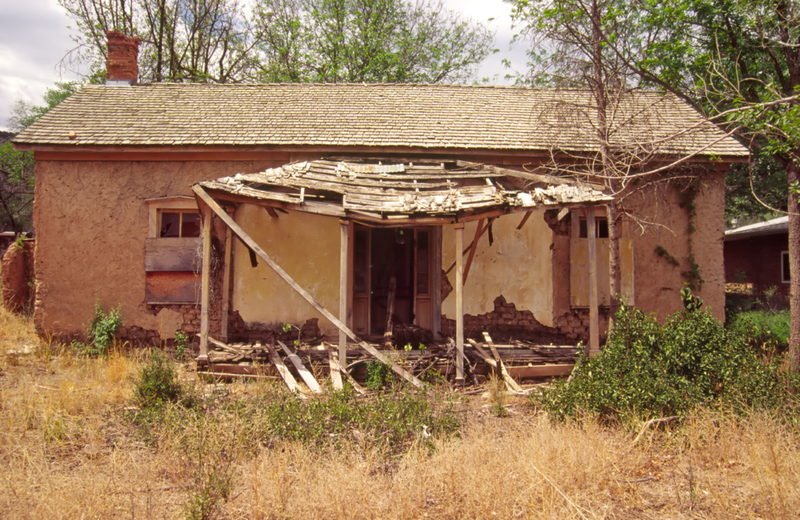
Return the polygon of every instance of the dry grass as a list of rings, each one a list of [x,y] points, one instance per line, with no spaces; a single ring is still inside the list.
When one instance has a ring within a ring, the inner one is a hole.
[[[606,428],[591,420],[557,425],[519,403],[510,403],[509,417],[499,418],[478,398],[472,405],[460,438],[437,441],[434,453],[420,447],[398,456],[346,443],[344,449],[318,449],[290,443],[267,447],[243,440],[249,426],[239,417],[226,422],[206,420],[203,415],[151,431],[147,438],[132,424],[132,378],[142,363],[135,357],[117,353],[106,359],[79,359],[40,343],[31,330],[30,322],[0,313],[0,517],[13,518],[187,518],[205,497],[217,501],[210,514],[220,518],[796,518],[800,508],[800,435],[764,415],[743,420],[703,412],[674,430],[649,430],[634,444],[638,429]],[[267,385],[236,384],[218,388],[216,406],[229,400],[275,391]],[[21,344],[35,345],[35,355],[6,355],[5,351],[19,349]],[[178,421],[167,412],[165,421]]]

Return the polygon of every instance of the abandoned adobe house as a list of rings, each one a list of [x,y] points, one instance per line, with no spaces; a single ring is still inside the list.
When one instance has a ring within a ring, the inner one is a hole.
[[[489,331],[496,336],[573,342],[589,339],[591,301],[605,329],[604,305],[609,302],[606,206],[610,198],[598,185],[552,176],[551,165],[596,152],[591,118],[581,109],[589,103],[589,92],[458,85],[248,84],[136,84],[136,42],[112,35],[107,84],[87,85],[14,139],[17,149],[34,151],[36,160],[36,328],[41,334],[81,334],[92,317],[96,299],[106,307],[122,305],[125,338],[158,342],[172,338],[176,329],[222,338],[257,335],[264,327],[318,318],[319,334],[336,335],[337,327],[300,294],[304,291],[361,337],[383,334],[389,323],[418,326],[436,337]],[[671,183],[642,188],[627,198],[621,245],[624,294],[630,303],[662,316],[680,309],[681,269],[655,253],[659,247],[680,261],[693,253],[704,280],[701,296],[717,318],[724,314],[723,230],[724,174],[731,162],[746,159],[747,150],[672,96],[642,92],[632,97],[623,116],[629,121],[620,139],[662,142],[658,162],[688,155],[704,172],[695,200],[694,235],[688,240],[689,217]],[[271,268],[262,252],[284,271],[295,287]]]

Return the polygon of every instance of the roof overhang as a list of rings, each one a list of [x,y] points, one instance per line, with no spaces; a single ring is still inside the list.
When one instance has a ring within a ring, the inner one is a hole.
[[[774,235],[788,233],[788,216],[784,216],[764,222],[749,225],[726,231],[724,236],[725,241],[732,241],[745,239],[760,236]]]
[[[602,204],[614,200],[598,186],[559,177],[531,173],[455,159],[450,160],[375,158],[330,158],[319,160],[294,163],[257,173],[236,175],[198,184],[219,202],[248,203],[351,219],[371,225],[394,227],[443,224],[468,221],[538,208],[556,208]]]

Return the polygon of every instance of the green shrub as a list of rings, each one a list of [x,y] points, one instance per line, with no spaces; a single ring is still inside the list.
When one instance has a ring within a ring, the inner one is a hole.
[[[79,353],[92,356],[107,355],[123,323],[121,316],[121,305],[111,309],[108,313],[104,312],[98,300],[95,303],[95,315],[87,331],[87,343],[83,343],[78,341],[73,341],[71,347]]]
[[[178,380],[173,364],[160,352],[156,351],[150,356],[148,361],[142,368],[135,382],[135,389],[134,393],[136,402],[141,408],[158,407],[167,402],[178,402],[182,396],[183,390]]]
[[[379,390],[388,386],[394,381],[394,378],[390,367],[384,363],[378,360],[367,362],[366,367],[366,377],[365,384],[369,390]]]
[[[754,408],[776,409],[794,400],[786,391],[788,386],[776,364],[763,364],[740,334],[725,329],[720,322],[705,312],[686,310],[669,317],[662,326],[654,318],[630,307],[624,307],[617,313],[617,324],[601,354],[592,359],[582,358],[576,365],[570,380],[559,382],[532,399],[553,416],[562,419],[590,411],[608,419],[633,415],[641,418],[683,415],[697,406],[729,406],[740,412]]]

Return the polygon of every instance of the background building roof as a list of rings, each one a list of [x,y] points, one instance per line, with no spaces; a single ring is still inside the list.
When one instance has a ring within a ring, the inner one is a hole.
[[[788,233],[788,215],[762,222],[748,225],[725,231],[725,238],[726,241],[748,238],[754,236]]]

